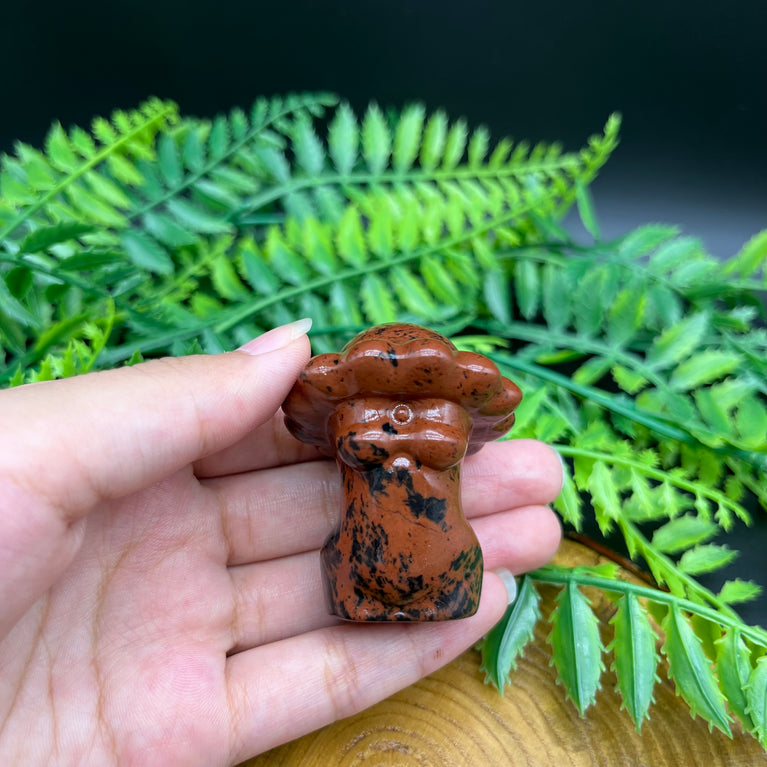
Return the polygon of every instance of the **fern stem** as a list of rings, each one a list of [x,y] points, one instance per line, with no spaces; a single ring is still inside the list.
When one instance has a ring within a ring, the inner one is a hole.
[[[52,199],[64,191],[68,186],[76,181],[98,165],[105,161],[108,157],[144,131],[158,123],[164,123],[169,116],[175,113],[175,105],[166,104],[163,109],[154,114],[128,132],[120,136],[118,140],[97,152],[76,170],[66,176],[0,231],[0,242],[7,237],[27,220],[41,209]]]
[[[567,253],[594,259],[598,263],[616,265],[649,281],[653,281],[662,285],[685,300],[690,301],[701,296],[692,292],[692,296],[677,283],[664,274],[651,270],[648,261],[634,258],[615,258],[623,236],[612,240],[585,245],[581,245],[571,240],[552,240],[518,246],[509,250],[496,252],[496,257],[500,259],[515,259],[519,250],[530,249],[548,250],[567,258]],[[720,282],[704,284],[701,289],[705,291],[707,296],[720,299],[735,294],[763,295],[767,290],[767,280],[744,279],[725,283]],[[538,260],[547,262],[545,255],[539,254]]]
[[[464,165],[452,170],[423,171],[419,169],[406,172],[391,170],[378,173],[360,172],[343,175],[331,172],[312,177],[298,178],[266,190],[252,197],[236,211],[229,215],[227,219],[237,226],[243,226],[251,223],[249,219],[242,217],[292,193],[323,186],[370,186],[376,184],[391,186],[398,184],[412,184],[422,182],[438,183],[451,181],[508,178],[538,174],[548,175],[556,171],[567,170],[575,164],[572,155],[563,155],[567,162],[554,162],[522,163],[518,166],[499,168],[470,168]]]
[[[609,248],[605,250],[594,250],[597,260],[614,263],[648,280],[661,284],[685,300],[694,304],[696,299],[705,297],[723,300],[725,297],[744,293],[754,294],[763,293],[767,290],[767,284],[757,280],[745,280],[722,282],[721,278],[697,285],[685,290],[686,285],[681,285],[664,274],[651,270],[649,261],[632,258],[615,259]],[[609,244],[614,249],[616,242]]]
[[[568,445],[556,445],[557,450],[564,456],[587,458],[635,469],[660,482],[667,481],[696,496],[703,496],[720,505],[728,508],[742,521],[750,524],[750,518],[745,509],[718,490],[701,485],[623,456],[584,449]],[[654,561],[660,563],[667,572],[672,573],[674,578],[681,582],[690,594],[694,594],[715,606],[722,613],[737,616],[736,612],[692,577],[680,570],[670,558],[661,552],[645,537],[634,523],[619,515],[615,519],[630,551],[638,551],[647,562]]]
[[[134,313],[139,314],[146,309],[150,309],[165,302],[178,303],[184,300],[184,298],[176,298],[173,293],[183,287],[185,283],[196,275],[204,272],[213,260],[225,252],[231,243],[231,238],[224,234],[224,239],[220,239],[214,242],[213,247],[199,248],[202,252],[201,256],[193,261],[175,276],[173,280],[142,300],[137,302],[131,309]]]
[[[767,344],[762,344],[763,348],[756,350],[748,348],[739,338],[730,334],[724,334],[729,344],[730,344],[754,365],[755,369],[761,374],[753,379],[754,384],[762,394],[767,395],[767,348]]]
[[[567,333],[532,323],[511,322],[504,325],[492,321],[476,323],[481,327],[496,335],[513,340],[523,340],[544,346],[552,344],[558,347],[575,351],[585,355],[596,354],[612,362],[622,364],[633,369],[661,390],[671,391],[665,379],[643,363],[641,358],[628,352],[621,348],[600,342],[597,338]]]
[[[202,322],[198,324],[181,328],[177,328],[165,332],[161,335],[131,343],[127,343],[103,353],[101,359],[104,365],[108,367],[130,358],[135,352],[147,353],[168,347],[179,341],[184,341],[199,334],[211,326],[212,322]]]
[[[583,385],[575,382],[570,378],[544,367],[517,357],[496,353],[487,355],[498,363],[512,369],[528,374],[556,385],[593,402],[611,411],[643,425],[664,436],[690,444],[699,443],[693,436],[672,424],[660,420],[647,413],[635,409],[625,404],[609,394],[593,387]]]
[[[335,282],[364,277],[365,275],[387,270],[396,266],[407,263],[423,254],[419,252],[404,255],[384,262],[374,262],[363,266],[316,278],[300,285],[285,289],[274,295],[263,299],[248,306],[242,307],[227,318],[214,326],[214,332],[224,332],[266,308],[275,304],[301,295],[305,293],[329,287]]]
[[[570,249],[570,243],[552,241],[548,242],[543,242],[519,245],[510,249],[498,250],[494,254],[497,261],[516,260],[523,258],[542,263],[551,263],[557,266],[564,266],[569,258],[561,250]]]
[[[55,271],[41,264],[22,258],[20,264],[59,283],[63,283],[79,289],[92,300],[105,299],[112,301],[111,296],[105,291],[72,275],[62,271]],[[26,369],[40,361],[48,349],[50,344],[41,344],[38,337],[36,344],[14,360],[16,366]],[[4,385],[13,377],[14,371],[10,366],[5,366],[0,372],[0,385]],[[8,262],[18,266],[20,259],[0,256],[0,263]],[[84,322],[87,315],[83,315]],[[110,332],[112,325],[110,321]]]
[[[721,296],[721,289],[725,287],[728,292],[738,292],[763,295],[767,290],[767,280],[744,279],[738,280],[728,281],[725,285],[721,286],[719,296]]]
[[[669,557],[658,550],[639,530],[634,524],[622,517],[618,517],[617,523],[630,548],[632,542],[646,561],[654,560],[661,563],[666,570],[672,573],[675,578],[682,582],[690,595],[694,594],[712,605],[722,614],[739,619],[736,611],[724,603],[714,594],[703,586],[691,576],[681,571]]]
[[[612,579],[601,576],[589,574],[588,569],[584,567],[570,568],[553,565],[548,565],[526,574],[534,581],[555,585],[564,585],[573,584],[584,587],[593,587],[604,591],[634,596],[672,607],[674,606],[724,627],[739,631],[757,645],[767,648],[767,631],[757,626],[748,626],[733,610],[725,613],[667,592],[636,584],[626,580]]]
[[[113,328],[115,320],[117,316],[116,309],[114,302],[110,297],[108,305],[108,311],[105,320],[105,327],[93,345],[90,359],[82,372],[87,373],[92,369],[102,351],[103,352]]]
[[[728,508],[742,521],[746,524],[750,524],[751,520],[747,511],[721,491],[683,478],[671,473],[660,470],[636,460],[615,454],[585,449],[570,445],[556,444],[556,448],[563,456],[589,458],[607,463],[616,464],[630,468],[634,468],[659,482],[667,481],[696,496],[706,497],[718,505]]]
[[[522,372],[551,383],[599,405],[610,411],[646,427],[658,434],[691,445],[701,445],[700,440],[693,434],[679,427],[676,422],[661,420],[648,413],[635,408],[604,391],[575,382],[571,378],[544,367],[520,358],[494,352],[487,355],[497,363],[508,368]],[[706,448],[718,454],[736,457],[760,471],[767,471],[767,455],[726,446],[713,447],[705,444]]]

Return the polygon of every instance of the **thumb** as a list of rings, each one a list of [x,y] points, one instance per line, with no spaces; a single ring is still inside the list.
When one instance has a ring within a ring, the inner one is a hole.
[[[311,350],[306,335],[311,321],[300,321],[263,334],[235,352],[216,355],[169,358],[63,380],[28,385],[0,392],[0,519],[0,570],[5,574],[0,587],[0,605],[17,599],[31,568],[61,571],[76,550],[70,534],[75,523],[100,501],[125,495],[154,483],[203,456],[234,443],[274,414],[308,359]],[[39,594],[49,585],[36,578]]]

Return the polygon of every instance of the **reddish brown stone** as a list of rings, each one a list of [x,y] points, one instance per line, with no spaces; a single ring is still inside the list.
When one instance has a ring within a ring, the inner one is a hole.
[[[354,338],[339,354],[322,354],[311,359],[283,404],[286,425],[295,436],[337,459],[343,477],[344,499],[341,524],[326,540],[321,555],[329,611],[343,619],[359,621],[419,621],[455,619],[470,616],[477,610],[482,582],[482,555],[477,539],[462,513],[460,498],[460,462],[465,455],[478,451],[485,442],[501,436],[511,427],[522,394],[515,384],[501,375],[493,362],[477,354],[459,351],[449,340],[430,330],[410,324],[377,325]]]

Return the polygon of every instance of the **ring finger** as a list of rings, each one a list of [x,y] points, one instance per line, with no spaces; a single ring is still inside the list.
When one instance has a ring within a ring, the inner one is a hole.
[[[337,623],[337,619],[328,614],[323,598],[318,551],[311,551],[256,564],[230,568],[235,590],[236,617],[232,653],[300,634]],[[542,506],[527,506],[475,520],[471,523],[483,549],[485,569],[505,567],[516,573],[522,573],[542,565],[552,557],[559,543],[561,532],[558,520],[551,510]]]

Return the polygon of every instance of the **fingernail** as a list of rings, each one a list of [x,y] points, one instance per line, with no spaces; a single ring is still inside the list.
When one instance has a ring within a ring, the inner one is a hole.
[[[275,328],[249,341],[236,350],[252,355],[258,355],[274,351],[284,347],[293,341],[307,333],[312,325],[312,319],[304,318],[289,324]]]
[[[493,571],[503,582],[507,592],[507,604],[509,605],[513,604],[517,596],[517,583],[515,578],[511,571],[506,568],[496,568]]]
[[[569,472],[569,470],[563,456],[561,454],[556,448],[550,446],[559,460],[561,466],[562,474],[560,488],[564,486],[564,484]]]

